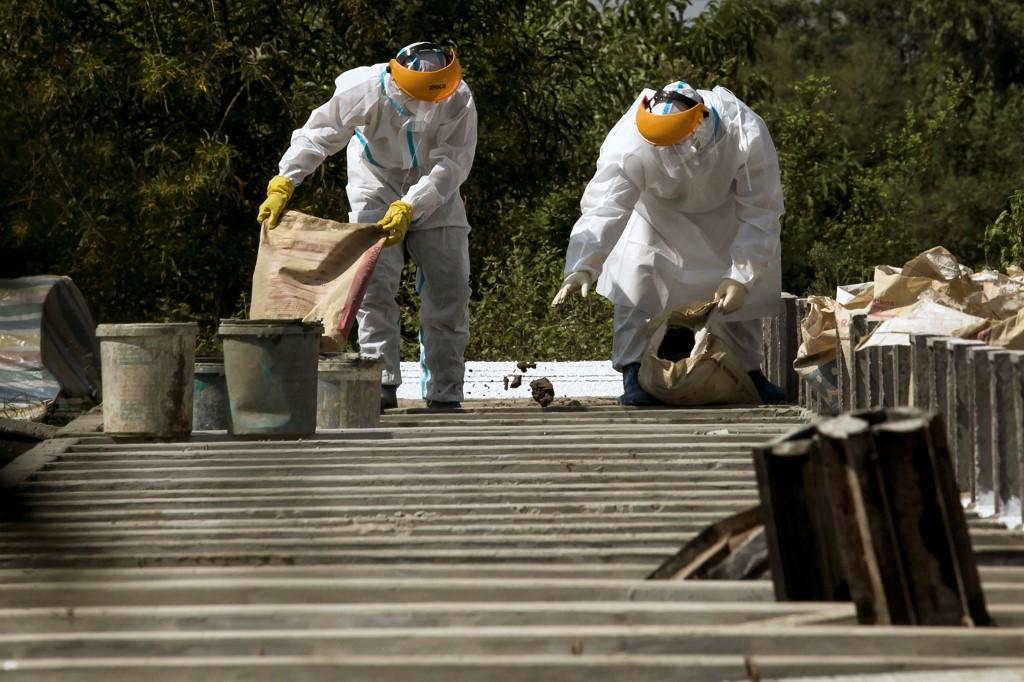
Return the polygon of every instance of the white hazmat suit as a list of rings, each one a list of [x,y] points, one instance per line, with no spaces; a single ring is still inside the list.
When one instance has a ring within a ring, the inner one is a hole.
[[[659,147],[647,142],[636,129],[636,111],[645,97],[654,97],[655,91],[646,89],[610,131],[602,146],[595,173],[581,200],[582,214],[570,234],[565,275],[582,270],[597,280],[597,291],[615,304],[612,364],[619,370],[640,360],[645,346],[647,321],[665,310],[711,300],[724,277],[745,285],[749,292],[743,307],[722,319],[725,323],[715,330],[736,352],[747,371],[760,368],[761,336],[760,318],[777,314],[781,295],[780,219],[784,210],[777,155],[764,121],[731,92],[718,86],[711,91],[697,90],[710,114],[691,137],[675,145]]]
[[[471,170],[477,138],[477,114],[471,91],[463,81],[452,95],[437,103],[416,101],[402,93],[386,70],[386,63],[349,70],[336,79],[336,91],[329,101],[313,111],[305,125],[292,134],[290,147],[280,161],[279,173],[297,185],[327,158],[347,146],[349,221],[357,224],[380,221],[391,202],[401,200],[411,205],[414,213],[404,245],[418,267],[418,288],[421,298],[421,360],[424,366],[423,398],[441,403],[463,400],[464,352],[468,338],[469,268],[468,241],[469,225],[459,189]],[[357,316],[361,353],[384,356],[383,384],[390,386],[400,385],[400,310],[395,300],[404,260],[403,248],[394,246],[383,251]]]

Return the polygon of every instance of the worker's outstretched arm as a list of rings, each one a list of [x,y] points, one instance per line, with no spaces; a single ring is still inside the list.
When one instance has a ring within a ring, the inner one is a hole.
[[[273,229],[276,225],[295,188],[329,156],[343,149],[351,138],[357,126],[363,125],[366,121],[372,100],[370,96],[373,70],[367,66],[345,72],[336,81],[336,89],[330,100],[313,111],[304,126],[293,132],[290,145],[279,163],[279,174],[271,179],[268,184],[266,200],[260,206],[256,221]]]
[[[642,171],[639,161],[623,154],[616,143],[621,127],[621,120],[605,140],[597,164],[597,169],[581,200],[581,216],[572,230],[567,251],[563,285],[552,302],[552,306],[560,304],[575,290],[585,296],[600,274],[605,261],[622,235],[641,193]],[[623,120],[632,115],[632,109]]]

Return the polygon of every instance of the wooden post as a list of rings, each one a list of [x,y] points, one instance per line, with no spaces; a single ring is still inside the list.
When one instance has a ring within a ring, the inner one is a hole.
[[[1010,499],[1016,508],[1013,515],[1017,524],[1024,523],[1024,467],[1024,351],[1014,351],[1012,357],[1014,368],[1010,389],[1013,405],[1012,411],[1015,436],[1014,439],[1017,445],[1015,457],[1016,461],[1011,460],[1006,464],[1007,468],[1016,472],[1020,485],[1009,493],[1016,499]]]
[[[992,625],[984,600],[941,418],[914,409],[868,410],[823,421],[755,450],[754,456],[771,570],[778,600],[820,600],[841,598],[845,591],[856,603],[859,622],[874,624],[939,625]]]
[[[783,293],[782,297],[783,309],[781,330],[782,336],[781,350],[782,356],[782,373],[780,386],[785,390],[787,403],[796,404],[798,400],[798,386],[800,379],[793,366],[796,359],[801,340],[800,324],[802,320],[797,311],[797,297],[791,294]]]
[[[847,367],[845,353],[842,343],[837,334],[836,346],[837,378],[837,384],[839,396],[839,411],[842,412],[851,410],[850,401],[850,374]]]
[[[896,371],[895,346],[884,346],[879,349],[879,363],[880,387],[879,392],[880,396],[879,405],[885,407],[895,407],[897,403],[896,378],[895,369]]]
[[[958,484],[961,490],[970,493],[972,502],[976,501],[977,496],[975,464],[973,454],[973,422],[971,410],[971,367],[969,361],[969,349],[973,346],[984,345],[980,341],[961,339],[949,339],[947,343],[949,363],[947,370],[949,385],[949,416],[951,424],[946,426],[951,432],[949,443],[955,464]]]
[[[992,446],[992,422],[995,407],[991,400],[991,379],[989,354],[996,349],[989,346],[982,345],[967,349],[969,417],[971,425],[971,456],[974,466],[975,489],[979,507],[991,513],[995,513],[997,488]]]
[[[911,338],[911,381],[910,404],[916,408],[928,411],[935,409],[932,404],[930,393],[930,376],[932,372],[931,354],[927,342],[931,335],[913,334]]]
[[[904,560],[905,579],[914,607],[912,616],[906,623],[894,620],[894,624],[945,625],[991,625],[968,533],[968,528],[947,449],[942,441],[942,433],[939,423],[922,416],[883,423],[873,429],[878,458],[879,479],[892,493],[889,516]]]
[[[868,464],[877,457],[868,422],[848,414],[824,422],[818,426],[820,448],[830,492],[834,491],[836,538],[850,593],[858,614],[858,622],[865,624],[883,624],[908,620],[913,609],[905,582],[900,579],[905,573],[898,541],[884,515],[876,511],[887,508],[886,489],[875,482],[872,467]],[[886,580],[886,576],[896,576],[897,580]]]
[[[995,510],[1002,516],[1016,515],[1015,522],[1021,524],[1020,502],[1024,493],[1022,488],[1021,465],[1022,459],[1020,450],[1024,445],[1019,438],[1018,432],[1024,428],[1017,420],[1016,409],[1014,356],[1024,352],[996,350],[988,354],[990,369],[989,400],[992,407],[991,450],[993,461],[995,500]]]
[[[882,381],[883,377],[882,366],[882,347],[872,347],[867,349],[868,357],[868,408],[876,408],[882,406]],[[877,325],[877,322],[869,322],[869,330],[873,330]]]
[[[796,387],[797,393],[797,404],[806,409],[810,409],[811,405],[810,400],[810,394],[811,386],[798,375]],[[805,298],[796,298],[793,303],[793,308],[797,323],[798,335],[801,323],[806,316],[807,307]]]
[[[949,374],[950,358],[947,342],[951,340],[947,337],[929,337],[926,342],[929,349],[932,370],[929,376],[929,389],[931,409],[942,416],[948,442],[952,440],[953,427],[952,423],[953,419],[949,410]]]
[[[869,400],[869,392],[867,355],[865,351],[858,351],[857,347],[863,338],[867,337],[868,331],[867,318],[865,313],[860,312],[851,315],[850,338],[850,344],[852,357],[851,396],[851,406],[855,409],[867,408]]]
[[[781,601],[846,601],[849,595],[834,537],[832,511],[827,498],[820,493],[824,488],[824,471],[820,465],[820,458],[813,457],[813,430],[805,428],[770,444],[754,449],[754,461],[769,552],[770,569],[777,599]]]
[[[895,405],[905,407],[911,404],[910,396],[913,372],[913,366],[910,346],[894,346],[894,369],[895,387],[894,391]]]

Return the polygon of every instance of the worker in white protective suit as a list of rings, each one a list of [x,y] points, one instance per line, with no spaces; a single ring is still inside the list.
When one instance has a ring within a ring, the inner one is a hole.
[[[420,333],[423,395],[429,407],[458,408],[463,397],[464,352],[468,339],[469,268],[468,237],[470,229],[459,188],[467,178],[473,162],[477,136],[477,115],[472,93],[464,81],[456,53],[428,42],[406,46],[388,63],[352,69],[338,76],[333,97],[312,112],[305,125],[292,134],[291,144],[280,161],[279,174],[269,182],[267,201],[261,206],[258,219],[273,228],[293,190],[329,156],[347,147],[349,221],[354,223],[377,222],[388,236],[381,254],[357,315],[360,352],[384,358],[382,409],[396,406],[400,373],[400,311],[396,300],[406,251],[418,267],[417,291],[421,298]]]
[[[641,388],[637,379],[649,320],[667,310],[717,298],[720,318],[714,329],[748,371],[764,402],[779,402],[785,397],[780,388],[768,382],[761,370],[761,318],[777,314],[781,296],[780,219],[784,210],[777,155],[764,121],[730,91],[721,87],[699,91],[679,80],[656,92],[646,88],[607,136],[601,148],[596,171],[581,200],[582,214],[572,231],[567,251],[564,283],[551,304],[558,305],[576,291],[585,297],[596,281],[596,290],[614,303],[613,366],[623,373],[624,392],[619,403],[630,405],[654,405],[657,401]]]

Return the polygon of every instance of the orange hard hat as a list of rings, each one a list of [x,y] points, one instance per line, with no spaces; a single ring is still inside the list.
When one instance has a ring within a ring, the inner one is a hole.
[[[453,95],[462,79],[462,69],[454,50],[441,48],[431,43],[417,43],[400,51],[397,59],[390,59],[388,66],[388,71],[400,90],[413,99],[429,102],[439,102]],[[422,52],[444,55],[445,65],[433,70],[421,70],[408,66],[419,62],[417,55]]]
[[[653,98],[644,97],[636,113],[636,125],[638,133],[649,143],[656,146],[668,146],[676,144],[694,133],[708,113],[704,104],[678,92],[661,89]],[[663,102],[684,110],[668,113],[653,113],[654,106]]]

